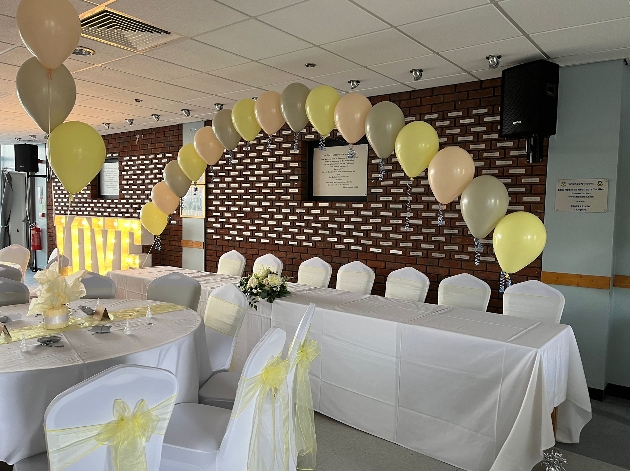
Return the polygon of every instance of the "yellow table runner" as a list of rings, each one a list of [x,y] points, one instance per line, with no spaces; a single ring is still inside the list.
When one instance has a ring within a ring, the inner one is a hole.
[[[76,330],[89,328],[96,325],[103,325],[112,322],[145,317],[147,312],[147,305],[141,307],[125,309],[118,311],[107,311],[114,319],[113,320],[106,319],[99,321],[94,320],[91,316],[80,317],[80,318],[71,317],[68,326],[58,329],[51,329],[45,328],[43,323],[9,330],[11,337],[4,335],[0,335],[0,344],[6,344],[22,340],[22,335],[26,339],[31,339]],[[188,309],[182,306],[170,303],[157,303],[151,305],[151,310],[152,314],[159,314]]]

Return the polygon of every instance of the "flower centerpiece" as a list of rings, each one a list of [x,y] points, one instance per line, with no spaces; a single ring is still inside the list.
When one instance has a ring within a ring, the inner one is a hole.
[[[59,329],[67,326],[69,322],[69,309],[67,304],[78,299],[86,295],[86,290],[80,280],[87,272],[83,270],[68,276],[64,276],[59,272],[59,268],[56,261],[48,268],[40,271],[33,276],[40,285],[37,292],[39,297],[32,299],[27,316],[32,316],[38,314],[42,314],[44,318],[44,327],[50,329]]]
[[[239,289],[245,294],[248,299],[250,306],[257,309],[256,303],[262,298],[272,304],[275,299],[289,295],[290,293],[287,287],[287,278],[281,276],[268,268],[266,268],[251,275],[241,278],[238,285]]]

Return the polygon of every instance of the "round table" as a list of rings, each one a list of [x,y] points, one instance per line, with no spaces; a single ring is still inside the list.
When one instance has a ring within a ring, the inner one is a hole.
[[[211,372],[202,319],[195,311],[187,309],[157,314],[150,318],[143,317],[129,320],[130,334],[123,332],[127,321],[110,321],[113,330],[107,334],[94,334],[88,329],[71,330],[62,333],[61,347],[40,347],[36,339],[27,340],[28,351],[22,353],[19,340],[8,344],[0,344],[0,460],[11,464],[29,456],[46,451],[43,427],[44,412],[54,397],[65,390],[94,375],[118,364],[134,364],[162,368],[172,372],[179,380],[178,402],[198,402],[198,387],[209,378]],[[42,317],[26,317],[29,305],[0,306],[0,314],[13,320],[6,325],[11,330],[42,322]],[[146,306],[148,301],[111,299],[99,301],[111,312]],[[84,306],[95,307],[96,301],[83,299],[71,304],[71,307]],[[83,312],[75,310],[73,315],[82,316]]]

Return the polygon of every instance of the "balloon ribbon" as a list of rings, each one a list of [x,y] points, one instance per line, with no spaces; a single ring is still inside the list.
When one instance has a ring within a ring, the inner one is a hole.
[[[384,179],[385,173],[384,159],[379,159],[379,175],[378,179],[381,181]]]
[[[214,169],[212,165],[209,166],[210,183],[214,183],[215,178]]]
[[[319,150],[324,151],[326,150],[325,141],[325,136],[320,136],[319,145]]]
[[[404,225],[403,231],[413,231],[410,227],[411,204],[411,200],[412,198],[411,193],[412,179],[411,179],[407,181],[407,193],[406,212],[405,227]]]
[[[267,142],[267,146],[266,150],[269,151],[271,151],[271,147],[272,139],[271,135],[268,135]]]
[[[353,146],[353,144],[350,144],[347,156],[348,156],[349,159],[354,159],[356,156],[356,151]]]
[[[293,149],[294,151],[298,151],[299,150],[298,146],[299,140],[299,132],[295,132],[294,135],[294,144]]]
[[[437,226],[445,226],[443,213],[444,204],[443,206],[440,202],[438,210]]]
[[[479,238],[474,238],[475,251],[474,262],[476,266],[480,265],[481,253],[483,251],[483,247],[481,242]]]
[[[506,288],[510,287],[512,284],[512,282],[509,274],[503,271],[501,271],[500,278],[500,286],[499,291],[500,293],[504,293]]]
[[[229,150],[228,153],[228,165],[231,166],[233,165],[233,154],[232,150]]]

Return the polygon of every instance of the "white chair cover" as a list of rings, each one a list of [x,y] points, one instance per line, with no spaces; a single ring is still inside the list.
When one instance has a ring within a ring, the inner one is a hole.
[[[219,258],[217,273],[226,275],[235,276],[241,277],[243,273],[245,267],[246,261],[244,256],[234,249],[224,254]]]
[[[268,268],[278,274],[281,274],[283,269],[283,265],[282,261],[272,254],[267,254],[257,258],[254,263],[253,272],[256,273],[264,269]]]
[[[115,298],[116,284],[111,278],[92,272],[88,271],[81,280],[86,290],[85,298],[98,299],[96,298],[105,299],[111,299]]]
[[[299,284],[321,288],[328,288],[332,274],[332,268],[330,264],[318,257],[314,257],[301,263],[298,272],[298,278],[297,283]]]
[[[358,261],[355,261],[344,265],[339,268],[337,275],[336,289],[340,290],[366,294],[370,294],[373,286],[375,275],[373,270],[366,265]]]
[[[164,441],[160,471],[172,471],[185,469],[207,471],[247,471],[254,426],[254,419],[258,394],[256,394],[249,404],[237,414],[226,409],[199,404],[176,404]],[[263,337],[254,348],[246,361],[242,375],[242,384],[246,383],[247,379],[257,377],[272,359],[280,356],[286,340],[285,331],[273,327]]]
[[[13,244],[0,250],[0,262],[8,262],[16,264],[20,266],[23,276],[21,281],[23,281],[24,277],[30,258],[30,251],[26,248],[17,244]]]
[[[70,266],[70,262],[69,258],[64,255],[57,255],[57,256],[50,260],[49,261],[46,267],[46,268],[50,268],[51,265],[59,260],[60,265],[61,263],[61,268],[65,268],[69,266]]]
[[[147,299],[152,300],[172,303],[183,306],[193,310],[197,310],[198,305],[201,293],[201,285],[197,280],[177,272],[168,274],[157,278],[150,282],[147,288]]]
[[[405,267],[394,271],[389,274],[386,283],[386,288],[385,297],[414,301],[424,302],[428,291],[430,282],[427,276],[419,271],[412,267]]]
[[[4,306],[29,303],[30,292],[27,286],[20,282],[7,279],[0,279],[0,306]]]
[[[561,292],[537,280],[532,280],[512,285],[505,290],[503,297],[503,314],[513,316],[521,317],[550,322],[559,323],[562,315],[565,302],[565,298]]]
[[[448,306],[481,311],[486,312],[491,293],[491,290],[488,284],[478,278],[466,273],[464,273],[443,279],[440,284],[438,290],[438,304]]]
[[[142,423],[151,425],[140,429],[147,441],[136,450],[145,452],[132,454],[133,460],[124,460],[118,469],[137,470],[144,456],[147,470],[154,471],[159,469],[163,439],[178,391],[178,383],[174,375],[166,370],[134,365],[120,365],[105,371],[67,390],[56,397],[47,408],[44,419],[50,469],[45,459],[46,453],[27,458],[15,464],[15,471],[33,471],[37,469],[56,471],[63,469],[70,471],[98,470],[117,471],[115,464],[118,448],[115,444],[125,426],[121,428],[118,413],[128,419],[134,412],[139,413],[146,404],[145,421],[137,420],[135,424]],[[37,462],[45,464],[43,468],[34,467]],[[127,454],[123,450],[118,456],[122,458]],[[101,443],[106,438],[110,446]]]
[[[20,282],[22,281],[22,271],[16,267],[2,264],[0,264],[0,278],[2,278]]]
[[[59,251],[57,247],[54,249],[53,249],[48,259],[48,263],[50,263],[56,259],[59,253]]]

